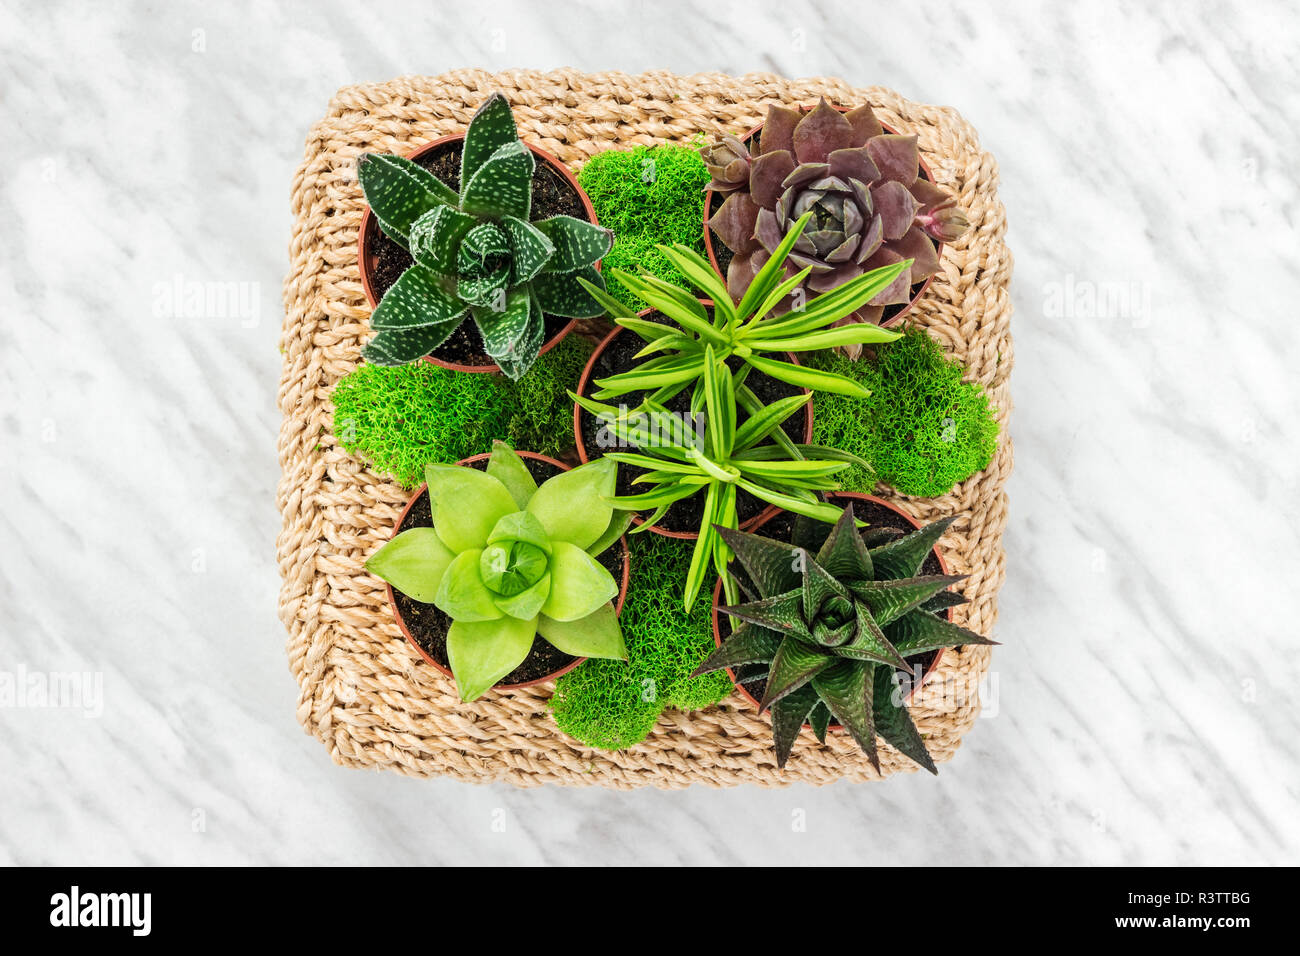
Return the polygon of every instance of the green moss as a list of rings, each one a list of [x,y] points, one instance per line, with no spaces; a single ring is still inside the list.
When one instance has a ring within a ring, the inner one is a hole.
[[[541,357],[524,377],[515,383],[500,374],[457,373],[424,361],[390,368],[364,363],[337,383],[332,396],[335,406],[334,435],[348,452],[368,460],[376,471],[390,476],[407,488],[420,485],[426,462],[451,462],[489,450],[493,439],[506,440],[517,448],[557,458],[573,446],[572,405],[565,392],[576,384],[591,348],[585,340],[572,335]]]
[[[590,159],[579,173],[579,182],[590,197],[601,224],[615,231],[613,250],[603,259],[602,269],[618,268],[633,272],[639,267],[685,288],[690,287],[684,277],[654,248],[657,243],[680,243],[703,254],[703,215],[704,189],[710,177],[696,149],[687,146],[661,145],[653,147],[637,146],[630,150],[607,150]],[[639,310],[645,305],[618,283],[610,281],[610,292],[630,307]]]
[[[645,533],[629,536],[632,569],[626,601],[620,618],[630,662],[589,660],[558,680],[551,704],[557,724],[563,732],[591,746],[603,749],[624,749],[645,739],[665,705],[688,711],[716,704],[730,693],[733,685],[724,670],[693,678],[689,676],[713,648],[710,603],[702,600],[688,616],[681,611],[679,589],[688,569],[693,543]]]
[[[942,346],[919,328],[908,327],[900,340],[878,347],[876,362],[856,362],[830,352],[808,357],[811,365],[852,377],[873,392],[865,402],[823,392],[814,396],[814,441],[851,451],[873,464],[878,478],[905,495],[937,498],[988,465],[996,448],[998,426],[982,387],[962,383],[963,366],[946,358]],[[870,491],[876,478],[860,468],[852,468],[838,476],[844,489]]]

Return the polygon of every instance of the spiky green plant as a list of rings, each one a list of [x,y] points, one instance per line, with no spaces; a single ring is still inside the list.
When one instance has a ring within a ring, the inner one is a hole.
[[[723,360],[736,356],[757,371],[796,386],[864,398],[870,393],[848,376],[820,371],[772,357],[771,353],[814,351],[843,345],[887,342],[897,338],[898,333],[867,324],[832,327],[894,282],[909,264],[901,261],[859,276],[807,302],[787,302],[809,273],[807,268],[782,281],[786,260],[812,216],[811,211],[798,220],[772,255],[734,303],[726,286],[703,257],[682,245],[660,246],[663,255],[690,280],[702,296],[713,300],[712,316],[695,296],[653,275],[610,271],[624,287],[669,319],[667,324],[645,320],[603,290],[588,285],[592,297],[603,304],[617,323],[648,342],[637,357],[655,355],[629,371],[597,380],[594,398],[604,401],[635,391],[652,391],[651,401],[662,403],[689,386],[694,389],[692,407],[700,407],[706,348]],[[785,314],[773,314],[780,306]]]
[[[895,670],[913,671],[904,658],[948,647],[996,643],[948,621],[942,612],[967,599],[947,589],[965,576],[918,576],[927,555],[954,518],[945,519],[898,538],[858,529],[851,503],[831,528],[797,518],[790,544],[720,526],[717,533],[739,560],[757,592],[749,602],[718,608],[742,623],[697,670],[696,674],[747,664],[763,665],[766,682],[759,709],[771,709],[777,763],[783,767],[805,720],[822,743],[832,717],[847,730],[879,771],[876,735],[931,772],[938,772],[904,704],[895,697]]]
[[[512,380],[521,377],[534,362],[544,341],[544,315],[592,318],[604,310],[584,289],[605,287],[594,264],[612,247],[612,232],[599,226],[564,214],[531,222],[534,155],[518,136],[513,116],[504,95],[494,94],[481,105],[469,124],[462,147],[459,194],[418,164],[396,155],[364,154],[359,161],[359,177],[366,198],[384,234],[408,250],[415,261],[387,291],[371,316],[371,325],[378,333],[363,349],[364,358],[376,364],[397,365],[418,360],[440,346],[469,314],[475,323],[487,353]]]
[[[811,396],[803,392],[751,410],[748,418],[738,426],[737,393],[750,369],[744,365],[733,374],[706,343],[703,358],[704,415],[690,427],[679,416],[654,403],[634,409],[616,408],[570,392],[572,398],[610,430],[618,444],[638,450],[606,453],[605,458],[645,470],[633,483],[651,485],[653,490],[637,495],[611,498],[614,507],[631,511],[654,510],[636,532],[645,531],[657,523],[674,503],[701,493],[705,496],[703,516],[684,587],[684,607],[689,613],[704,581],[710,556],[717,573],[724,574],[731,555],[716,527],[737,528],[736,494],[741,489],[765,502],[811,517],[834,520],[839,510],[819,500],[817,493],[838,487],[829,477],[852,464],[868,467],[861,459],[833,448],[791,443],[779,426],[808,403]],[[768,441],[777,434],[781,441]]]
[[[603,459],[562,473],[538,486],[520,457],[504,443],[495,443],[485,472],[466,466],[431,464],[425,468],[434,526],[406,529],[367,559],[366,569],[413,599],[435,605],[453,620],[447,634],[447,656],[462,699],[472,701],[519,666],[529,654],[536,634],[573,657],[628,658],[613,603],[619,589],[611,574],[593,558],[612,545],[627,527],[626,515],[615,511],[608,501],[615,488],[616,464]]]

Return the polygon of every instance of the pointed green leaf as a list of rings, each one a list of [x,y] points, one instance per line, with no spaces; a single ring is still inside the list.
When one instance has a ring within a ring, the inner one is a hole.
[[[774,657],[783,639],[777,632],[748,623],[741,623],[723,643],[710,654],[690,676],[695,677],[710,672],[749,663],[770,662]]]
[[[836,662],[835,658],[824,651],[793,637],[786,636],[774,657],[763,697],[760,703],[760,710],[765,709],[780,699],[806,685],[817,675]]]
[[[872,580],[872,563],[866,547],[858,531],[852,504],[848,504],[817,553],[817,563],[837,579]]]
[[[876,581],[851,581],[848,585],[859,599],[867,604],[875,621],[883,628],[894,622],[944,589],[965,579],[965,576],[951,576],[938,575]]]
[[[772,434],[787,420],[806,406],[813,396],[806,393],[802,393],[780,399],[750,415],[737,431],[734,442],[734,451],[739,452],[748,449]]]
[[[454,552],[483,548],[499,519],[518,510],[512,495],[498,480],[484,472],[469,467],[431,463],[426,465],[425,472],[435,528],[442,541]]]
[[[817,695],[811,686],[805,685],[776,701],[772,707],[772,719],[774,742],[778,768],[783,768],[805,721],[818,703]]]
[[[824,703],[820,703],[808,714],[808,720],[819,743],[825,744],[827,731],[831,717],[829,710]]]
[[[943,648],[974,644],[993,645],[997,643],[970,630],[952,623],[927,611],[915,610],[903,616],[885,627],[885,633],[903,656],[914,656]]]
[[[443,576],[438,592],[433,603],[453,620],[469,622],[493,620],[502,617],[502,612],[497,606],[493,594],[482,581],[480,570],[481,549],[471,549],[458,553]]]
[[[362,350],[362,356],[369,363],[380,366],[396,366],[415,361],[430,353],[443,343],[459,323],[459,318],[448,324],[407,329],[381,330]]]
[[[709,427],[706,434],[712,457],[722,460],[731,454],[736,432],[736,407],[731,377],[724,363],[715,356],[712,346],[705,346],[703,388]]]
[[[457,205],[457,195],[427,170],[404,157],[381,154],[363,154],[358,161],[358,176],[367,203],[378,218],[385,233],[407,249],[409,233],[413,223],[424,213],[440,205]]]
[[[468,702],[477,698],[516,669],[529,656],[538,622],[503,616],[496,620],[480,622],[453,621],[447,635],[448,660],[462,700]]]
[[[672,337],[678,335],[673,326],[635,317],[621,316],[615,319],[616,323],[634,333],[648,343],[654,343],[665,337]]]
[[[802,514],[829,522],[836,520],[841,512],[839,508],[816,501],[810,501],[787,489],[787,492],[778,492],[769,487],[743,478],[736,480],[737,485],[762,500],[798,514]]]
[[[568,318],[589,318],[603,315],[604,306],[587,291],[587,285],[598,286],[604,283],[598,271],[591,267],[583,267],[577,271],[564,273],[543,271],[531,280],[531,287],[543,311],[548,314]]]
[[[540,610],[543,615],[557,621],[573,621],[590,615],[600,606],[618,595],[618,586],[609,572],[581,548],[564,540],[553,540],[549,568],[551,579],[550,594]]]
[[[737,307],[737,312],[742,321],[754,313],[783,281],[785,262],[794,244],[802,234],[813,213],[809,210],[791,226],[775,251],[755,275]]]
[[[461,166],[461,181],[466,182],[503,146],[518,141],[518,132],[509,104],[502,94],[494,93],[480,105],[468,127],[462,147]]]
[[[396,590],[417,601],[428,604],[433,603],[445,573],[455,556],[443,543],[433,528],[419,527],[403,531],[387,542],[365,562],[366,570],[393,586]]]
[[[587,548],[599,539],[611,521],[613,508],[608,499],[615,494],[617,475],[617,462],[601,458],[555,476],[541,485],[528,503],[526,510],[539,519],[553,542],[566,541],[580,549]]]
[[[911,717],[901,700],[901,695],[898,691],[894,672],[888,667],[875,667],[872,703],[875,728],[880,737],[901,753],[919,764],[933,774],[937,774],[937,770]]]
[[[677,316],[688,316],[712,329],[706,306],[687,290],[647,272],[643,272],[633,275],[621,270],[613,270],[619,281],[633,290],[639,297],[652,296],[656,302],[670,305],[670,308],[661,310],[664,316],[677,322]]]
[[[755,534],[726,529],[719,532],[739,560],[763,598],[770,598],[794,591],[799,587],[801,573],[808,555],[799,549],[788,544]]]
[[[754,328],[762,338],[799,335],[817,329],[823,328],[856,311],[889,286],[905,269],[910,268],[912,260],[904,260],[863,274],[806,303],[805,309],[777,318],[768,318]]]
[[[639,511],[651,508],[667,507],[673,503],[696,494],[701,486],[695,485],[665,485],[654,490],[643,494],[612,497],[608,499],[612,506],[625,510]],[[648,521],[640,527],[645,527]]]
[[[875,662],[902,669],[911,672],[912,668],[888,639],[880,627],[871,616],[869,609],[863,604],[857,604],[856,609],[858,633],[852,641],[833,647],[830,652],[837,656],[857,660]]]
[[[545,318],[536,297],[530,293],[530,305],[526,330],[516,347],[509,353],[498,357],[495,360],[505,375],[513,381],[517,381],[532,367],[539,355],[545,340]]]
[[[523,460],[510,446],[500,441],[494,441],[486,469],[486,473],[495,478],[505,486],[520,509],[524,509],[538,487],[536,482]]]
[[[598,557],[611,548],[627,531],[635,514],[627,510],[614,510],[609,524],[606,529],[597,540],[586,548],[587,553],[593,556]]]
[[[880,768],[877,750],[873,711],[874,676],[877,665],[856,661],[842,661],[813,678],[813,688],[832,713],[836,721],[846,728],[879,773]]]
[[[945,611],[949,608],[968,603],[968,598],[962,593],[951,591],[941,591],[920,606],[922,610],[938,614]]]
[[[635,318],[635,313],[624,303],[606,292],[602,278],[600,285],[586,280],[579,272],[577,281],[608,314],[616,320]]]
[[[706,259],[698,253],[680,244],[657,246],[658,250],[681,274],[714,303],[715,319],[720,319],[722,325],[731,325],[736,318],[735,306],[723,282]]]
[[[707,487],[702,520],[687,573],[684,592],[684,609],[688,614],[693,607],[706,576],[708,564],[712,554],[712,538],[718,533],[714,530],[711,518],[715,508],[718,491],[718,482],[710,482]]]
[[[870,392],[854,380],[834,373],[809,368],[788,362],[751,355],[744,360],[757,370],[786,383],[815,391],[828,392],[859,398],[870,398]]]
[[[572,621],[556,621],[543,615],[538,621],[538,630],[544,638],[559,650],[577,657],[626,660],[628,656],[615,610],[612,603],[606,603],[585,617]]]
[[[518,140],[501,145],[467,180],[463,175],[460,207],[463,212],[480,217],[498,218],[508,216],[527,221],[531,207],[531,181],[535,166],[534,154]]]
[[[680,353],[685,352],[696,352],[698,348],[698,341],[681,334],[674,333],[664,335],[649,343],[634,355],[634,359],[639,359],[662,352]]]
[[[370,324],[376,330],[401,330],[432,327],[445,328],[447,336],[458,325],[466,309],[466,305],[446,290],[437,274],[418,264],[412,264],[387,291],[371,315]]]
[[[489,307],[475,306],[471,310],[486,352],[499,364],[502,358],[513,359],[523,359],[522,349],[527,342],[531,317],[531,300],[527,288],[522,286],[508,291],[503,297],[502,308],[498,310]]]
[[[811,332],[796,336],[757,339],[749,343],[753,349],[765,351],[794,352],[814,351],[849,345],[880,343],[894,341],[900,337],[900,332],[883,328],[872,323],[860,322],[853,324]]]
[[[880,580],[914,577],[920,570],[926,558],[950,525],[956,520],[956,515],[932,523],[918,530],[875,548],[870,551],[875,571],[875,577]]]
[[[807,267],[784,281],[770,292],[749,321],[742,333],[744,339],[749,340],[755,337],[755,329],[763,319],[785,300],[796,288],[800,287],[812,272],[812,267]]]
[[[801,515],[796,515],[790,539],[792,545],[802,548],[814,556],[818,555],[825,543],[833,526],[826,522]]]
[[[419,216],[410,229],[410,250],[417,263],[443,276],[454,276],[457,271],[457,256],[461,243],[478,222],[475,218],[464,214],[450,206],[441,205]]]
[[[732,456],[732,464],[748,477],[759,479],[767,479],[778,485],[799,480],[809,480],[827,477],[847,469],[847,463],[803,460],[769,460],[759,459],[749,460],[739,456]],[[834,482],[824,483],[824,487],[834,487]]]
[[[640,366],[624,373],[596,380],[594,384],[600,389],[596,394],[601,400],[616,398],[631,391],[648,390],[664,386],[693,381],[703,373],[703,363],[696,357],[691,361],[672,364],[649,370],[643,370]]]
[[[647,281],[645,276],[627,276],[621,281],[649,306],[660,312],[682,328],[720,347],[729,347],[729,340],[726,334],[714,328],[704,316],[702,308],[698,302],[678,288],[667,283],[659,284]]]
[[[511,216],[501,218],[500,224],[509,241],[511,256],[510,284],[515,285],[528,282],[537,275],[551,258],[556,250],[546,235],[530,223]]]
[[[533,225],[551,241],[555,251],[545,267],[546,272],[571,273],[593,265],[610,251],[613,241],[612,231],[593,223],[567,215],[557,215],[545,220],[537,221]]]

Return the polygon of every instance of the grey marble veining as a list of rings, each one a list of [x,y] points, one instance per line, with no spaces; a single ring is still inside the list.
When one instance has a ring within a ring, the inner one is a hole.
[[[714,3],[394,4],[392,20],[373,21],[375,7],[333,1],[298,5],[31,3],[0,6],[0,302],[0,476],[0,673],[70,676],[57,709],[35,697],[0,708],[0,863],[980,863],[1295,863],[1300,856],[1297,627],[1288,605],[1300,579],[1297,231],[1300,13],[1287,3],[939,3]],[[306,131],[339,85],[460,67],[561,67],[589,69],[766,70],[887,85],[918,101],[957,106],[999,160],[1016,266],[1015,476],[996,658],[998,704],[936,778],[913,774],[879,785],[661,793],[479,787],[340,769],[297,726],[275,603],[277,331],[289,225],[288,189]],[[233,297],[218,310],[186,307],[187,283],[232,283]]]

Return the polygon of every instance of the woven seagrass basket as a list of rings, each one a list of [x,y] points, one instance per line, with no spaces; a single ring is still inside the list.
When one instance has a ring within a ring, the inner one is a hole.
[[[962,586],[971,603],[956,609],[955,621],[992,636],[998,590],[1004,578],[1005,483],[1012,467],[1008,381],[1012,360],[1008,286],[1012,268],[994,158],[981,150],[974,130],[952,109],[915,104],[882,87],[856,88],[834,78],[789,80],[771,74],[695,75],[462,70],[435,77],[410,77],[340,90],[308,137],[304,160],[293,181],[291,267],[285,286],[279,505],[284,520],[277,551],[283,582],[280,603],[290,666],[300,688],[296,716],[340,764],[480,782],[549,783],[614,787],[809,783],[870,779],[918,768],[884,744],[879,775],[845,733],[832,734],[824,747],[804,733],[783,772],[776,769],[769,723],[736,693],[720,706],[687,714],[667,709],[649,739],[630,750],[612,753],[586,748],[558,731],[546,707],[550,684],[461,704],[451,681],[424,663],[402,637],[387,605],[383,583],[364,572],[364,560],[387,539],[409,493],[349,456],[333,438],[331,388],[359,363],[369,312],[356,264],[357,234],[364,205],[354,169],[360,152],[403,152],[439,135],[463,130],[480,102],[493,91],[503,91],[514,109],[521,136],[575,167],[602,149],[687,140],[701,132],[747,130],[761,120],[769,103],[870,104],[890,126],[916,133],[936,181],[957,193],[974,226],[964,238],[945,247],[940,273],[911,314],[986,388],[1003,431],[991,466],[938,499],[911,500],[877,489],[922,522],[954,514],[959,518],[939,544],[954,572],[971,575]],[[949,651],[910,709],[937,763],[951,758],[979,713],[977,686],[990,664],[987,647]]]

